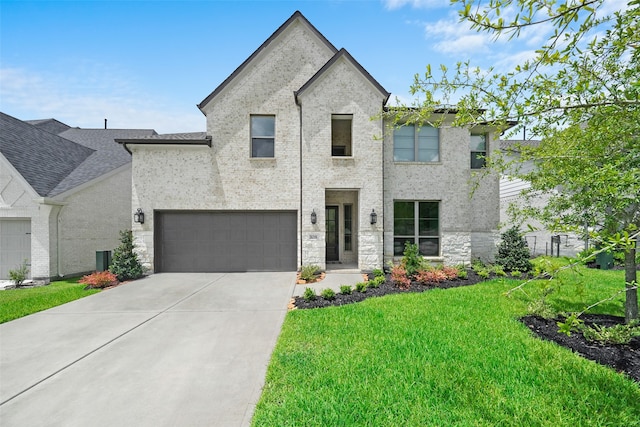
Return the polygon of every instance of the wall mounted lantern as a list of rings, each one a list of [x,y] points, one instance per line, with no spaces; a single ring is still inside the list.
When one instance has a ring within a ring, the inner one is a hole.
[[[372,209],[372,211],[370,215],[370,223],[372,224],[376,224],[377,222],[377,214],[376,214],[374,209]]]
[[[137,223],[144,224],[144,214],[141,208],[138,208],[136,213],[134,213],[134,222]]]
[[[315,210],[313,210],[311,214],[311,222],[312,224],[316,224],[317,222],[317,213],[316,215]]]

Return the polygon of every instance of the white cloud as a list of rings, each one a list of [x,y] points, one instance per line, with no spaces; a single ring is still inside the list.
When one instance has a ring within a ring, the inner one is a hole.
[[[477,32],[470,29],[470,25],[465,22],[460,22],[457,16],[448,15],[448,18],[439,20],[436,22],[423,23],[424,27],[426,39],[432,43],[434,49],[439,52],[452,55],[456,55],[487,52],[491,44],[497,41],[488,33]]]
[[[204,116],[192,105],[187,105],[184,109],[162,101],[151,95],[143,92],[130,82],[135,79],[125,79],[119,70],[108,69],[98,64],[92,66],[84,65],[74,71],[73,77],[67,74],[55,73],[40,73],[18,68],[0,68],[0,99],[2,99],[2,111],[23,120],[46,118],[55,118],[69,125],[87,128],[98,128],[103,126],[106,117],[110,128],[152,128],[161,133],[200,131],[205,129]]]
[[[449,0],[382,0],[383,5],[386,9],[393,10],[401,8],[405,6],[405,5],[409,5],[413,8],[430,8],[445,7],[450,6]]]

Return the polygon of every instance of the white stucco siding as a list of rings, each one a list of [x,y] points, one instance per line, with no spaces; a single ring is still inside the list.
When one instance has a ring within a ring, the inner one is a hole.
[[[358,266],[362,271],[381,267],[383,262],[382,251],[383,198],[382,142],[379,138],[382,132],[381,120],[371,120],[380,113],[384,97],[344,56],[338,60],[303,93],[299,97],[302,111],[303,145],[303,219],[302,223],[304,259],[316,260],[321,267],[326,266],[325,241],[325,205],[332,202],[326,199],[326,191],[345,189],[356,191],[358,195],[358,202],[354,209],[354,218],[359,226],[354,243],[357,247]],[[331,127],[332,114],[352,114],[352,157],[331,157]],[[307,219],[314,208],[318,216],[318,222],[313,226]],[[378,224],[370,225],[370,214],[374,208],[378,215]]]

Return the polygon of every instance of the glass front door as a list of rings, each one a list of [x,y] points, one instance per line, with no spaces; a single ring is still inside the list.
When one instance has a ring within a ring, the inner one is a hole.
[[[339,233],[338,210],[338,206],[326,206],[326,262],[339,261]]]

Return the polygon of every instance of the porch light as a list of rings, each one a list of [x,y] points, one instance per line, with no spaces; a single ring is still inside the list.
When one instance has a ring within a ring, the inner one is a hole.
[[[311,217],[311,222],[312,224],[316,224],[317,222],[317,213],[316,215],[315,210],[312,210]]]
[[[138,208],[136,213],[134,213],[134,222],[137,223],[144,224],[144,214],[141,208]]]
[[[376,224],[377,222],[377,214],[376,214],[374,209],[372,209],[372,211],[370,215],[370,223],[372,224]]]

